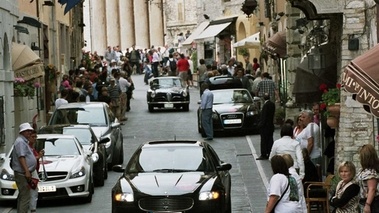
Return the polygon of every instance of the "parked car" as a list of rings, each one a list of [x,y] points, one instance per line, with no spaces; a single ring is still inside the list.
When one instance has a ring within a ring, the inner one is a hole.
[[[178,109],[182,108],[185,111],[189,111],[190,97],[189,89],[184,83],[181,78],[177,77],[171,77],[173,76],[167,77],[159,77],[155,78],[150,81],[150,87],[147,93],[147,100],[148,108],[150,112],[154,111],[154,107],[169,109]]]
[[[89,125],[97,136],[98,140],[105,138],[109,138],[110,141],[105,144],[107,156],[107,162],[109,165],[116,164],[122,164],[124,159],[123,142],[123,137],[120,122],[115,117],[107,104],[102,102],[90,102],[86,103],[82,102],[83,103],[70,103],[62,106],[55,110],[48,124],[48,125],[69,124],[82,124]]]
[[[109,141],[109,138],[104,138],[99,141],[89,125],[74,125],[64,124],[62,125],[55,125],[47,126],[42,128],[37,132],[40,134],[57,134],[74,135],[82,145],[87,155],[91,155],[93,153],[98,153],[99,157],[98,161],[94,165],[93,171],[94,175],[94,182],[95,186],[104,186],[104,180],[108,178],[108,173],[106,160],[107,158],[106,153],[106,149],[104,144]]]
[[[240,88],[234,89],[220,89],[210,91],[214,94],[213,107],[213,113],[212,117],[213,123],[213,132],[223,132],[228,131],[234,133],[234,132],[255,133],[259,131],[258,127],[260,116],[260,107],[261,99],[257,97],[253,98],[248,90]],[[200,105],[197,112],[198,118],[198,131],[204,137],[206,136],[204,130],[202,126]]]
[[[91,202],[94,191],[93,176],[92,170],[93,168],[93,163],[98,160],[98,155],[94,153],[90,155],[86,154],[82,146],[75,136],[71,135],[55,134],[38,134],[37,137],[36,147],[37,151],[43,149],[45,150],[45,154],[40,162],[41,164],[38,173],[40,180],[38,184],[39,199],[73,198],[81,198],[86,202]],[[18,195],[17,187],[14,179],[14,175],[13,171],[10,167],[10,157],[12,150],[6,156],[2,156],[3,163],[1,168],[0,179],[0,200],[16,200]]]
[[[220,160],[213,148],[207,142],[193,141],[153,141],[144,143],[138,148],[132,156],[126,167],[118,166],[113,167],[114,171],[123,173],[115,185],[112,190],[112,213],[127,212],[139,213],[146,212],[175,212],[198,213],[208,212],[231,213],[231,179],[229,171],[233,166]]]

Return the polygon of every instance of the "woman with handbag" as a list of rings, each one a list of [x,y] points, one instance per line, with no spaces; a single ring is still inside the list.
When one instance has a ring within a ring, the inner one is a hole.
[[[298,190],[295,180],[296,189],[291,190],[290,183],[291,178],[289,172],[285,159],[281,155],[276,155],[271,158],[271,167],[274,175],[272,177],[269,184],[268,193],[268,200],[266,208],[264,213],[269,213],[273,212],[278,213],[289,213],[287,212],[296,213],[301,213],[302,211],[301,207],[298,199],[292,201],[290,194],[297,194]]]

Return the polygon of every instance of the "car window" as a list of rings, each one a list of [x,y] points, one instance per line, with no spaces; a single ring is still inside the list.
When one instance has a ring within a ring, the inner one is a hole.
[[[202,147],[156,147],[154,148],[150,147],[148,148],[143,148],[141,152],[137,155],[133,163],[129,167],[130,172],[171,172],[194,171],[211,171],[212,168],[204,154]]]
[[[92,140],[92,135],[89,129],[79,128],[63,128],[63,134],[68,135],[74,135],[82,145],[89,145],[94,142]]]
[[[178,87],[182,87],[182,82],[177,78],[162,78],[158,79],[154,79],[152,82],[152,87],[155,88],[165,88]]]
[[[41,148],[37,150],[44,149],[45,151],[45,155],[47,156],[51,156],[60,155],[58,156],[65,155],[80,155],[79,149],[78,148],[74,140],[69,138],[62,138],[58,139],[47,140],[43,139],[38,139],[38,146]]]
[[[246,90],[218,90],[216,91],[212,91],[214,95],[214,99],[213,103],[216,104],[235,103],[248,103],[252,102],[252,98],[248,91]]]
[[[50,125],[61,124],[88,124],[92,126],[103,126],[107,125],[107,122],[105,118],[105,113],[103,109],[104,108],[96,107],[89,107],[84,110],[82,109],[59,109],[55,111],[51,122]]]

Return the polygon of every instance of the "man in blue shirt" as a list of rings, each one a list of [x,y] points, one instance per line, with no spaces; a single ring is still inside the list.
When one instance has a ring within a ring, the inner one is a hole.
[[[11,166],[14,171],[15,179],[19,192],[17,200],[17,213],[27,213],[29,209],[30,197],[30,189],[28,185],[32,177],[31,173],[33,173],[36,168],[37,164],[36,158],[33,153],[28,143],[27,139],[30,135],[33,130],[34,130],[29,123],[24,123],[19,126],[20,132],[19,130],[19,135],[15,141],[13,149],[12,154]]]
[[[209,86],[207,83],[203,83],[201,87],[203,91],[203,93],[201,97],[201,116],[202,126],[206,135],[206,140],[213,140],[213,126],[212,115],[213,97],[214,99],[213,93],[209,90]]]

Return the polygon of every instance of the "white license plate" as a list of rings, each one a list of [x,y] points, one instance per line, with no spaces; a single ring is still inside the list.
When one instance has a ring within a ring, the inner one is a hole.
[[[241,124],[242,122],[242,120],[240,119],[227,119],[229,120],[224,120],[224,124]]]
[[[174,105],[171,103],[167,103],[163,105],[165,106],[163,107],[168,108],[173,108]]]
[[[56,192],[56,186],[38,186],[38,191],[39,193],[48,192]]]

